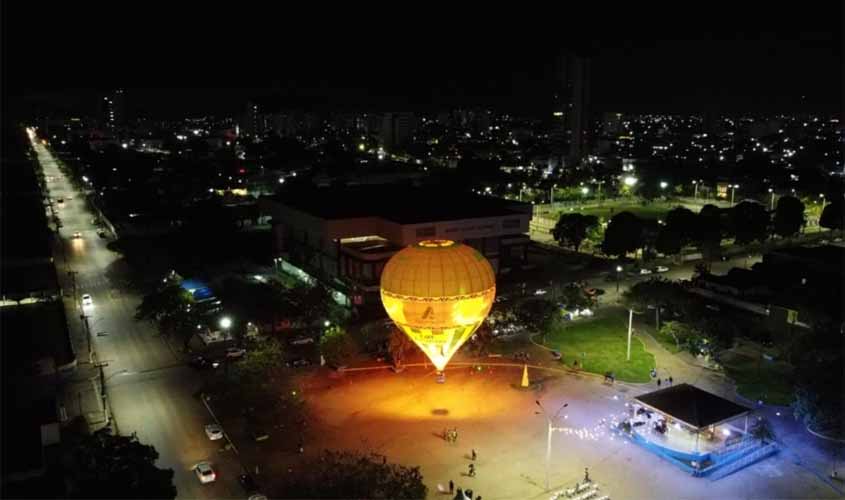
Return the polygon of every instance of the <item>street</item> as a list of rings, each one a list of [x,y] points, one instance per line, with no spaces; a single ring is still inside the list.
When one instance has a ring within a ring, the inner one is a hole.
[[[201,386],[201,377],[185,365],[149,323],[135,321],[133,315],[141,298],[126,286],[124,264],[118,255],[107,248],[108,238],[99,237],[82,193],[77,192],[69,180],[61,171],[51,153],[41,143],[33,143],[47,180],[48,194],[62,223],[59,235],[65,248],[55,258],[60,279],[68,280],[68,271],[74,271],[76,282],[75,310],[68,311],[69,321],[79,323],[80,314],[86,314],[97,362],[109,364],[104,369],[109,406],[120,433],[126,435],[136,432],[142,443],[153,445],[160,455],[157,465],[162,468],[172,468],[179,498],[230,498],[244,495],[236,481],[241,468],[233,451],[220,452],[224,441],[210,441],[205,434],[203,425],[214,422],[195,393]],[[211,461],[217,473],[217,482],[202,485],[191,468],[201,460]],[[76,351],[80,364],[89,362],[87,349]],[[92,305],[81,307],[82,294],[91,294]],[[87,341],[74,343],[85,347]],[[72,286],[65,286],[66,291],[73,291]],[[78,231],[81,238],[72,237]]]

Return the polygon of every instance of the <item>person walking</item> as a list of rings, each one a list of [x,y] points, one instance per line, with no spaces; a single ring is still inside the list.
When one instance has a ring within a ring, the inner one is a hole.
[[[466,498],[463,492],[462,488],[458,487],[456,491],[456,496],[455,494],[454,500],[465,500]]]
[[[468,476],[471,477],[475,477],[475,467],[473,463],[470,463],[468,467]]]
[[[591,482],[590,476],[589,475],[589,471],[588,467],[585,467],[585,475],[584,482],[588,483]]]
[[[670,376],[668,379],[668,381],[669,385],[673,385],[673,377]]]
[[[449,492],[450,494],[454,493],[454,483],[451,479],[449,482]]]
[[[473,497],[473,490],[471,489],[467,489],[465,492],[465,494],[468,499],[472,499]]]
[[[474,449],[472,449],[471,452],[471,460],[474,461],[476,460],[477,456],[476,450]]]
[[[659,377],[657,380],[657,386],[660,387],[661,385],[661,380]]]

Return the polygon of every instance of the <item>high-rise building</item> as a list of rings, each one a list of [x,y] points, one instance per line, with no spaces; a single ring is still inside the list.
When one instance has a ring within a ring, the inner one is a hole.
[[[123,125],[126,119],[125,112],[125,94],[123,89],[117,89],[104,96],[101,104],[102,120],[104,125],[110,128],[114,128]]]
[[[555,97],[553,116],[555,120],[555,130],[553,134],[556,148],[566,150],[568,163],[577,163],[589,153],[590,135],[590,113],[591,65],[590,59],[585,56],[569,52],[561,56],[557,63],[555,83],[557,90]]]
[[[415,118],[413,113],[407,112],[390,112],[383,115],[381,135],[382,143],[388,150],[396,147],[400,147],[407,144],[415,127]]]
[[[264,116],[263,116],[261,107],[255,102],[249,100],[244,115],[241,130],[245,136],[261,136],[264,134],[265,130]]]

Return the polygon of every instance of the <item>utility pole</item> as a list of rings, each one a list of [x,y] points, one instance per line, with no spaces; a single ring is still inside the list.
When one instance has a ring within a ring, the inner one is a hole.
[[[101,401],[102,409],[105,419],[107,425],[109,424],[110,416],[109,418],[106,390],[106,386],[104,372],[104,367],[106,367],[110,364],[107,362],[101,362],[94,365],[99,369],[99,373],[101,393]]]
[[[627,354],[626,358],[628,362],[631,358],[631,347],[632,327],[633,309],[629,309],[629,318],[627,338]]]
[[[546,417],[548,426],[547,429],[547,448],[546,453],[545,476],[545,488],[547,492],[550,488],[549,483],[549,469],[551,450],[551,437],[553,432],[565,430],[565,427],[555,427],[552,423],[552,418],[557,418],[561,410],[568,407],[568,403],[563,404],[551,418],[546,412],[539,400],[535,400],[536,405],[541,409],[543,415]],[[541,412],[535,412],[539,414]]]

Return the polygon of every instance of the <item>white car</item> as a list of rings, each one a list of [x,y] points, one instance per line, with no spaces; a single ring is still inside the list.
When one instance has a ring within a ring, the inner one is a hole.
[[[643,275],[647,275],[652,274],[652,272],[651,270],[646,268],[641,268],[639,274]]]
[[[314,338],[309,336],[300,336],[293,338],[290,342],[290,344],[295,345],[303,345],[307,344],[314,343]]]
[[[93,303],[92,298],[90,294],[85,294],[83,295],[82,296],[82,305],[85,306],[89,306],[93,305]]]
[[[216,480],[216,474],[209,462],[199,462],[194,468],[195,472],[201,483],[205,484],[213,482]]]
[[[246,349],[233,347],[231,347],[226,349],[226,358],[238,358],[243,357],[246,353]]]
[[[544,289],[537,289],[536,291],[535,289],[534,295],[541,296],[539,295],[544,295],[548,292]]]
[[[665,266],[657,266],[654,271],[658,273],[668,272],[669,268]]]
[[[205,426],[205,431],[210,440],[215,441],[213,440],[218,440],[223,438],[223,430],[221,426],[217,424],[209,424]]]
[[[78,239],[82,237],[81,232],[77,232],[79,231],[75,232],[74,231],[73,237],[74,239]]]

